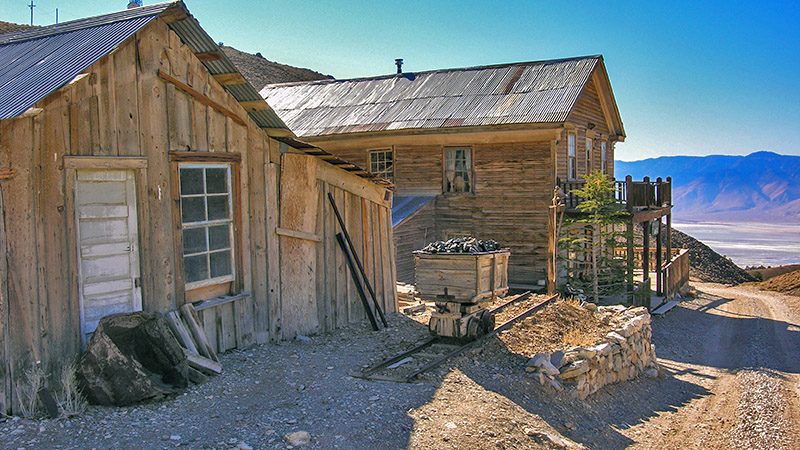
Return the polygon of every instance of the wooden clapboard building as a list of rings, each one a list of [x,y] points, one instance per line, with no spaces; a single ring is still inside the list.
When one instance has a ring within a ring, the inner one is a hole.
[[[332,80],[268,85],[260,93],[300,138],[367,168],[375,174],[394,182],[396,189],[393,215],[399,280],[413,282],[412,251],[433,240],[465,235],[497,240],[511,249],[509,280],[513,283],[534,284],[545,279],[547,264],[547,212],[557,180],[580,180],[583,174],[598,169],[613,177],[614,144],[626,138],[602,56],[588,57],[454,69],[345,80]]]
[[[103,315],[137,310],[167,312],[194,301],[205,331],[216,351],[329,330],[366,317],[334,235],[340,231],[326,197],[333,194],[380,303],[386,311],[396,311],[391,216],[391,192],[358,167],[295,139],[293,134],[223,54],[181,2],[169,2],[0,36],[0,277],[0,414],[12,408],[16,395],[13,387],[36,362],[53,371],[75,358]]]

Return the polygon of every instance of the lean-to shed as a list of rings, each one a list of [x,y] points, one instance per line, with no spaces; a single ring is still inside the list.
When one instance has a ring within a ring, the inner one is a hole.
[[[138,310],[166,312],[195,301],[210,341],[219,351],[303,334],[324,332],[365,317],[335,238],[338,228],[326,197],[333,194],[380,301],[386,311],[396,311],[390,192],[357,167],[298,140],[228,60],[180,0],[0,36],[0,246],[3,250],[0,267],[0,413],[12,410],[16,396],[13,384],[38,361],[50,372],[75,358],[103,315]]]

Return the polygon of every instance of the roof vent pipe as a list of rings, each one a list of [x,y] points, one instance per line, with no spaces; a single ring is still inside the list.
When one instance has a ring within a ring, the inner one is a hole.
[[[402,58],[398,58],[394,60],[397,67],[397,74],[401,74],[403,73],[402,70],[403,60]]]
[[[127,9],[131,9],[139,7],[143,6],[142,5],[142,0],[132,0],[134,1],[130,1],[127,6]]]

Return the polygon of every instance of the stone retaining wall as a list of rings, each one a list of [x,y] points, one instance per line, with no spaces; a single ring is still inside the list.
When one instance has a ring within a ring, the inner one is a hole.
[[[605,340],[590,347],[574,347],[565,352],[561,351],[536,354],[528,363],[527,371],[536,373],[542,384],[548,383],[560,390],[563,384],[573,390],[574,395],[583,399],[606,385],[635,378],[641,374],[656,378],[659,373],[654,347],[651,343],[650,315],[645,307],[626,308],[620,305],[596,308],[593,304],[585,304],[589,309],[596,310],[595,314],[599,314],[603,322],[611,325],[614,330],[607,334]]]

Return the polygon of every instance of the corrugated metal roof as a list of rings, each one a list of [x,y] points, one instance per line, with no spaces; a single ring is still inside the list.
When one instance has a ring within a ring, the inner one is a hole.
[[[102,16],[54,25],[0,36],[0,120],[17,117],[43,98],[62,86],[110,52],[168,8],[171,4],[159,4]]]
[[[267,85],[260,93],[297,136],[313,136],[370,131],[528,123],[555,123],[565,121],[584,86],[602,57],[598,55],[576,58],[453,69],[344,80],[328,80]]]
[[[435,199],[435,196],[407,196],[395,195],[393,199],[392,210],[392,226],[395,227]]]
[[[169,23],[169,27],[196,53],[219,52],[220,59],[202,62],[211,74],[238,73],[236,68],[188,11],[182,1],[174,1],[129,9],[109,14],[19,32],[0,35],[0,120],[16,117],[59,88],[116,48],[155,18],[170,8],[180,8],[187,14],[185,19]],[[268,104],[264,109],[249,114],[259,127],[266,128],[288,128]],[[223,86],[238,101],[264,101],[252,85],[246,84]]]

